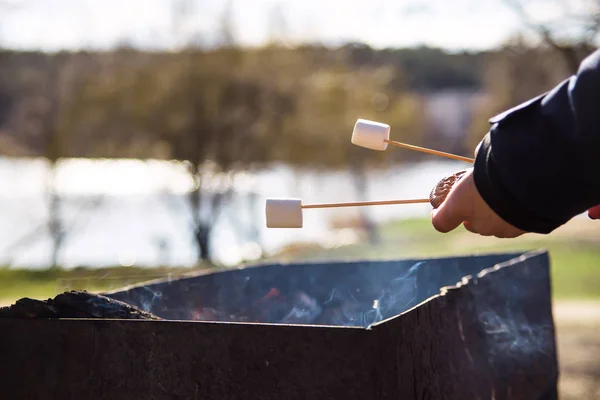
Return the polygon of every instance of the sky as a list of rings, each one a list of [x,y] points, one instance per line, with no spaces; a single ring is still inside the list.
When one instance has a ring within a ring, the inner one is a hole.
[[[172,48],[181,43],[182,38],[196,37],[199,42],[213,43],[221,23],[224,8],[231,3],[231,20],[237,43],[245,45],[262,45],[276,32],[290,43],[318,41],[333,44],[350,41],[360,41],[377,48],[414,46],[423,44],[454,50],[475,50],[496,47],[521,27],[519,17],[500,0],[229,0],[0,0],[0,45],[11,48],[48,50],[73,49],[106,49],[123,42],[146,48]],[[528,13],[540,21],[555,18],[565,11],[557,3],[568,2],[570,8],[579,7],[588,0],[526,0]],[[174,18],[174,5],[185,7],[184,18]],[[283,16],[285,25],[273,23],[275,14]]]

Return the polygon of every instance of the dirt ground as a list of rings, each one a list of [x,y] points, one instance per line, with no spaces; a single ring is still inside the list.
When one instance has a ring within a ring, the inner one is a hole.
[[[557,339],[561,377],[559,385],[560,400],[600,400],[600,301],[562,301],[555,303],[554,314],[557,331]]]

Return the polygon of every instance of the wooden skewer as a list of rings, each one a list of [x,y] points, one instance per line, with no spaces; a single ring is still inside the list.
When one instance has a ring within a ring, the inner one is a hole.
[[[474,159],[470,158],[434,150],[412,145],[390,140],[384,140],[389,144],[395,146],[417,151],[435,155],[465,162],[474,163]]]
[[[302,205],[301,207],[306,209],[327,208],[346,207],[363,206],[386,205],[410,204],[425,203],[430,203],[430,199],[410,199],[408,200],[397,200],[381,201],[359,202],[335,203],[314,204]]]

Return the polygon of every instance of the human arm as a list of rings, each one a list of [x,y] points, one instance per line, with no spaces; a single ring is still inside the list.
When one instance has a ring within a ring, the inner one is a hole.
[[[552,90],[491,119],[491,129],[479,146],[473,170],[457,183],[442,206],[432,213],[432,223],[439,231],[446,232],[452,230],[465,221],[466,228],[479,233],[505,237],[514,237],[526,232],[549,233],[575,216],[587,210],[593,215],[592,207],[600,204],[600,51],[596,51],[583,61],[577,74],[564,81]]]

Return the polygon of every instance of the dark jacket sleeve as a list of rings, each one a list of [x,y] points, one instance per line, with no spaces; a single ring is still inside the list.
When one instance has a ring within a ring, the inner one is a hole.
[[[600,49],[583,61],[577,74],[564,81],[552,90],[491,119],[491,129],[482,142],[474,164],[474,178],[476,187],[487,204],[501,217],[514,226],[528,232],[549,233],[575,216],[600,203]]]

